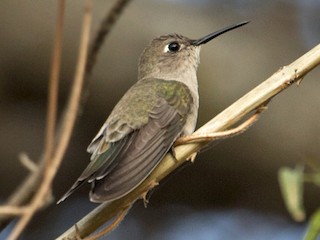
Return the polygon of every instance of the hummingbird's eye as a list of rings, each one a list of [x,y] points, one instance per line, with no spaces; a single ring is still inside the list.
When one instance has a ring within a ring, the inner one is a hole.
[[[180,45],[178,42],[173,42],[169,43],[167,46],[166,44],[165,51],[166,52],[177,52],[179,51],[181,46]]]

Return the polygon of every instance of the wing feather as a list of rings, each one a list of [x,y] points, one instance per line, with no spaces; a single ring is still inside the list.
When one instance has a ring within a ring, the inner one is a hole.
[[[128,146],[128,143],[131,138],[129,137],[130,138],[125,138],[117,143],[112,145],[108,150],[99,156],[96,160],[92,160],[77,180],[66,193],[62,196],[58,202],[59,203],[63,201],[69,196],[77,189],[85,183],[86,181],[91,182],[97,179],[95,178],[97,177],[91,177],[97,175],[95,174],[101,172],[101,169],[106,170],[104,169],[108,169],[110,172],[117,165],[118,161],[115,161],[117,158],[119,154],[124,148]]]
[[[142,182],[151,172],[170,149],[173,143],[180,134],[183,128],[181,117],[178,112],[163,99],[160,100],[158,107],[154,108],[150,117],[149,122],[138,131],[137,135],[126,152],[121,157],[121,161],[113,171],[105,178],[95,181],[95,182],[90,195],[90,199],[95,202],[101,202],[110,200],[121,197],[129,192]]]
[[[188,89],[183,83],[174,81],[169,81],[157,79],[147,79],[140,81],[131,88],[118,103],[87,149],[92,154],[90,163],[70,189],[59,201],[60,202],[66,198],[85,182],[92,182],[92,188],[89,195],[92,202],[102,202],[117,199],[131,191],[141,183],[151,172],[170,149],[173,143],[182,133],[184,124],[187,120],[190,109],[193,99]]]

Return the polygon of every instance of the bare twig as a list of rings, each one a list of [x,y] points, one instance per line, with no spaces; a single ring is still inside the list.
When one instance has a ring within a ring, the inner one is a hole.
[[[186,144],[191,143],[210,142],[219,140],[223,140],[239,135],[243,133],[255,123],[259,118],[261,114],[266,108],[264,105],[263,108],[259,108],[251,117],[237,127],[219,132],[211,133],[194,134],[192,135],[181,137],[177,139],[174,145],[177,146]]]
[[[34,214],[43,204],[43,200],[51,187],[52,181],[62,160],[64,154],[71,136],[78,109],[82,88],[83,79],[89,41],[92,13],[92,0],[86,0],[85,4],[82,34],[80,41],[80,46],[78,62],[75,76],[67,109],[68,110],[64,118],[62,127],[63,131],[51,160],[47,162],[42,183],[39,189],[32,200],[27,211],[23,214],[9,237],[10,240],[17,239]]]
[[[21,215],[25,213],[27,209],[27,207],[12,206],[6,205],[7,206],[0,207],[0,210],[1,214],[6,215],[12,216],[17,215]]]
[[[58,87],[60,68],[63,31],[64,20],[65,0],[60,0],[58,6],[58,13],[56,25],[52,58],[48,92],[49,95],[48,100],[47,125],[46,130],[45,144],[45,148],[44,153],[42,158],[39,162],[39,164],[35,163],[25,155],[26,157],[20,155],[20,160],[30,171],[30,175],[8,200],[6,205],[11,206],[17,206],[29,200],[31,194],[34,190],[40,183],[39,179],[43,176],[43,171],[45,164],[50,158],[53,150],[54,144],[54,132],[56,120],[57,105]],[[0,227],[4,227],[10,220],[5,216],[0,216]],[[23,206],[22,209],[26,209]]]
[[[48,92],[47,117],[45,140],[44,155],[44,161],[47,162],[50,160],[54,147],[56,119],[57,112],[58,94],[59,78],[61,66],[62,42],[63,38],[64,16],[65,5],[65,1],[61,0],[59,3],[59,8],[55,34],[54,45],[51,70],[49,82]]]
[[[103,229],[99,232],[91,236],[85,238],[82,240],[95,240],[100,238],[114,230],[122,221],[128,212],[128,211],[130,208],[130,206],[126,206],[128,207],[125,207],[113,221],[112,223]]]
[[[31,160],[27,154],[26,153],[22,153],[20,154],[19,155],[19,159],[22,165],[27,168],[30,172],[35,172],[39,171],[39,168],[37,164]]]
[[[31,171],[27,177],[8,199],[4,206],[20,206],[27,203],[39,187],[45,167],[45,161],[44,152],[36,164],[37,168],[32,168],[36,171]],[[87,58],[90,64],[86,64],[86,79],[91,72],[95,62],[96,56],[104,40],[118,19],[122,11],[130,0],[118,0],[113,7],[103,22],[92,46]],[[46,147],[55,146],[59,139],[62,132],[62,124],[59,125],[55,134],[51,130],[56,128],[54,122],[50,122],[50,126],[47,127],[46,142]],[[2,211],[0,207],[0,230],[4,228],[12,219],[12,215],[5,214],[1,215]],[[62,24],[61,14],[63,17],[61,6],[65,0],[60,0],[59,7],[60,11],[56,27]],[[52,64],[59,67],[59,64],[56,62],[61,55],[61,53],[54,52]],[[50,79],[53,79],[59,75],[59,70],[52,66],[52,71]],[[50,117],[48,113],[48,119],[55,119],[56,111],[50,111]],[[54,44],[62,46],[55,39]],[[54,86],[48,88],[50,89],[58,86],[57,81]],[[51,97],[54,101],[56,95],[52,94]],[[47,153],[52,153],[52,149],[46,150]],[[55,141],[51,141],[54,134],[55,136]],[[68,110],[64,110],[65,113]],[[80,102],[83,104],[84,101]],[[62,37],[62,32],[60,33]]]
[[[110,33],[113,28],[121,15],[121,14],[125,8],[131,0],[117,0],[110,10],[106,15],[102,21],[94,38],[90,46],[86,66],[84,87],[85,91],[81,99],[81,105],[84,105],[89,95],[90,89],[90,76],[92,72],[97,59],[97,56],[106,38]]]
[[[282,91],[294,83],[297,82],[320,63],[320,44],[314,48],[288,66],[282,68],[268,79],[252,90],[222,112],[194,133],[195,135],[199,134],[220,132],[228,128],[233,125],[241,119],[247,114],[275,96]],[[119,213],[124,207],[132,204],[146,192],[150,189],[150,183],[154,182],[158,182],[182,164],[191,155],[199,151],[207,143],[193,143],[175,147],[175,158],[169,152],[158,166],[152,173],[143,183],[130,193],[122,198],[109,203],[103,203],[87,215],[76,224],[83,235],[87,236],[93,232],[99,227]],[[76,233],[74,226],[57,238],[57,240],[68,239],[75,239]]]
[[[4,205],[5,206],[19,206],[23,204],[24,204],[30,200],[32,193],[34,193],[35,189],[37,189],[41,182],[40,179],[41,179],[44,166],[44,161],[40,161],[40,163],[36,166],[38,166],[38,170],[36,171],[32,171],[28,176],[22,183],[14,192],[8,199]],[[12,219],[12,215],[10,215],[4,214],[0,207],[0,229],[2,229],[9,224]]]
[[[103,44],[107,35],[108,35],[114,25],[119,18],[122,12],[126,6],[131,0],[118,0],[114,5],[106,16],[103,20],[95,36],[91,45],[90,50],[88,54],[88,60],[86,66],[86,72],[89,76],[91,72],[96,61],[97,55]]]

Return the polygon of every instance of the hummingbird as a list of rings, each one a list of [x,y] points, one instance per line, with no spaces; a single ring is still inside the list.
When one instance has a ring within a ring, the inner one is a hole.
[[[144,180],[149,176],[165,155],[172,147],[177,138],[194,133],[198,115],[199,101],[197,71],[200,60],[200,46],[222,34],[249,23],[246,21],[226,27],[198,39],[193,40],[179,34],[171,34],[158,37],[151,41],[141,54],[138,67],[138,80],[124,95],[116,105],[103,125],[86,150],[92,154],[89,164],[71,187],[58,202],[62,202],[78,188],[86,182],[91,184],[90,201],[98,203],[119,199],[133,190]]]

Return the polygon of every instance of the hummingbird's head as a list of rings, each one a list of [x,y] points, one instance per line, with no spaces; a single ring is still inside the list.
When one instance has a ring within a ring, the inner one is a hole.
[[[148,77],[167,78],[171,78],[171,80],[175,80],[177,77],[176,75],[181,73],[187,70],[196,72],[199,63],[200,57],[199,55],[200,51],[200,45],[192,45],[193,41],[188,38],[178,34],[172,34],[168,35],[164,35],[154,39],[144,50],[140,57],[139,66],[139,79]]]
[[[232,25],[215,32],[214,32],[196,40],[193,40],[178,34],[165,35],[154,39],[144,50],[140,57],[138,74],[139,74],[138,80],[151,77],[154,78],[158,78],[170,80],[174,80],[185,79],[185,76],[196,76],[196,71],[200,61],[200,46],[220,35],[231,30],[247,24],[249,22],[243,22],[238,24]]]

